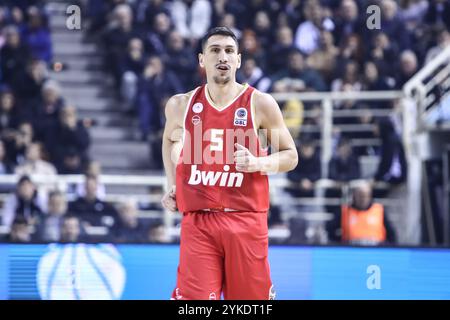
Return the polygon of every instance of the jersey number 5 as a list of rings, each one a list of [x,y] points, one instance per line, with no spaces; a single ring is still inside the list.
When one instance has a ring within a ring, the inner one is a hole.
[[[224,130],[222,129],[211,129],[211,139],[210,150],[213,151],[223,151],[223,134]]]

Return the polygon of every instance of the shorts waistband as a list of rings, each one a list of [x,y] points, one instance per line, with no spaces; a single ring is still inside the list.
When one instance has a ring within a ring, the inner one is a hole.
[[[241,210],[239,210],[228,208],[205,208],[207,209],[202,209],[197,211],[204,212],[236,212]]]

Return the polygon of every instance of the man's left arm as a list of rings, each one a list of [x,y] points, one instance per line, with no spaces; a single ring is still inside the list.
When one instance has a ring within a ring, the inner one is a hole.
[[[267,138],[271,148],[271,154],[263,157],[256,157],[246,148],[236,143],[237,150],[234,154],[236,166],[236,170],[244,172],[254,172],[258,171],[265,173],[287,172],[292,170],[297,166],[298,160],[298,155],[295,144],[291,135],[284,122],[280,108],[274,98],[268,94],[256,91],[254,94],[253,100],[255,107],[255,124],[260,128],[266,130]]]

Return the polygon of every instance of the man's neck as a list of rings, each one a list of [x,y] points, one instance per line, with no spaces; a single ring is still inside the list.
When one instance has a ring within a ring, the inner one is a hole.
[[[234,81],[232,82],[230,81],[229,83],[222,85],[217,84],[212,82],[208,82],[206,87],[207,93],[215,106],[221,108],[226,106],[232,101],[242,92],[244,85],[238,83]]]

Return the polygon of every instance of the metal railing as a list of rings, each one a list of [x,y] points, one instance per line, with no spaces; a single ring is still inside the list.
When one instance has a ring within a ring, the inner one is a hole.
[[[418,126],[417,130],[424,130],[430,126],[425,120],[429,114],[439,107],[439,103],[450,96],[450,46],[447,46],[444,50],[412,77],[405,85],[403,89],[406,98],[411,100],[415,104],[416,110],[416,118]]]
[[[272,94],[275,99],[280,103],[293,99],[305,102],[320,102],[321,108],[321,115],[320,128],[321,136],[320,140],[321,148],[321,161],[323,178],[328,178],[328,163],[331,158],[333,150],[332,140],[333,118],[341,116],[356,116],[363,115],[366,110],[334,110],[332,102],[350,100],[384,101],[401,99],[404,94],[400,91],[383,91],[381,92],[341,92],[287,93],[286,94],[276,93]],[[128,185],[157,186],[165,190],[166,186],[165,176],[101,175],[100,182],[106,185]],[[68,190],[68,185],[82,183],[84,180],[84,175],[38,176],[31,177],[36,183],[54,187],[64,191]],[[396,110],[374,109],[374,116],[386,116],[395,113],[405,122],[405,117],[410,117],[409,113],[404,111],[400,113]],[[17,175],[4,175],[0,177],[0,184],[15,184],[18,179]],[[173,222],[176,216],[173,213],[165,212],[164,217],[164,222],[169,229],[173,229]],[[287,186],[287,180],[271,179],[271,190]],[[355,139],[355,145],[379,144],[378,139]],[[117,194],[108,196],[107,200],[112,201],[119,201],[130,196]],[[145,200],[158,201],[154,197],[151,199],[150,195],[134,195],[134,197],[141,200]],[[358,125],[354,126],[350,125],[339,125],[346,130],[354,130],[358,131]],[[327,180],[322,179],[317,182],[316,186],[323,187]],[[371,129],[369,125],[363,129]],[[321,201],[322,205],[327,202]],[[304,115],[309,112],[305,111]]]
[[[358,101],[379,101],[394,100],[403,98],[403,93],[400,91],[354,91],[352,92],[316,92],[294,93],[271,93],[275,100],[280,103],[292,100],[296,100],[304,102],[320,102],[322,111],[321,124],[321,152],[322,178],[328,177],[328,162],[330,161],[332,153],[332,139],[333,117],[335,113],[339,116],[356,116],[363,115],[368,110],[372,112],[370,108],[366,110],[333,110],[333,102],[349,100]],[[375,114],[384,116],[394,113],[391,111],[381,110],[377,109]]]
[[[439,144],[430,133],[433,130],[438,127],[438,121],[429,121],[431,115],[438,112],[439,108],[442,108],[443,102],[450,99],[450,46],[447,46],[444,50],[428,63],[407,82],[403,87],[404,97],[403,101],[404,119],[404,128],[403,132],[406,149],[408,157],[409,171],[408,189],[412,198],[410,201],[410,210],[414,211],[413,218],[418,221],[421,219],[420,209],[422,204],[421,198],[424,193],[425,201],[425,218],[430,218],[431,214],[431,209],[427,204],[427,190],[422,190],[423,181],[428,180],[423,169],[423,161],[429,156],[428,153]],[[420,229],[414,228],[412,224],[409,234],[420,234]],[[443,211],[445,221],[450,221],[450,214],[447,209]],[[448,234],[444,242],[448,245],[449,239]],[[436,147],[441,150],[444,147]],[[428,225],[433,224],[429,220]]]

